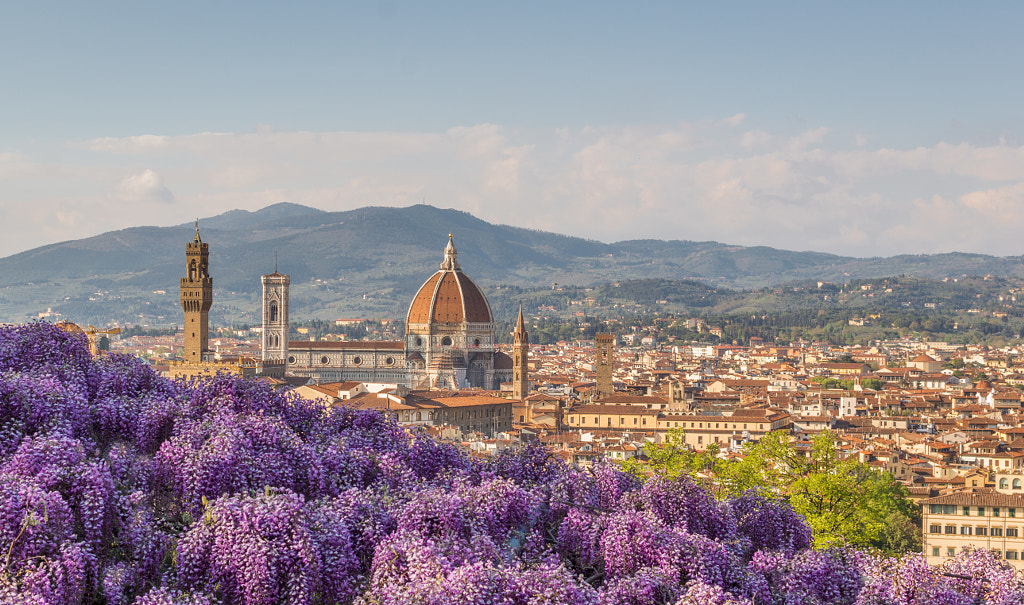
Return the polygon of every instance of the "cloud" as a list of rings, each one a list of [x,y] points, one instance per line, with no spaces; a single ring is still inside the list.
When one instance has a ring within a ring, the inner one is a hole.
[[[162,177],[152,170],[147,169],[139,173],[126,176],[118,183],[115,190],[117,198],[122,201],[148,204],[150,203],[169,204],[175,201],[174,195],[165,185]]]
[[[171,137],[152,135],[142,135],[122,138],[107,137],[95,139],[84,145],[89,149],[96,151],[102,151],[118,153],[141,153],[167,150]]]
[[[738,126],[744,122],[746,118],[746,114],[742,113],[738,113],[734,115],[724,119],[721,121],[726,125],[732,127]]]
[[[24,249],[33,233],[40,244],[138,224],[171,224],[236,208],[254,210],[279,201],[291,201],[334,211],[370,205],[403,206],[422,202],[469,211],[486,220],[611,241],[640,238],[707,240],[866,256],[962,250],[1018,255],[1015,242],[1024,216],[1024,148],[1002,142],[982,146],[956,142],[905,148],[872,148],[870,138],[822,125],[796,130],[773,128],[739,114],[717,120],[525,132],[487,123],[460,126],[437,132],[330,132],[278,131],[266,125],[247,133],[198,133],[178,136],[144,135],[73,143],[54,161],[43,164],[21,150],[0,154],[0,214],[9,225],[21,216],[25,231],[4,239],[7,254]]]
[[[992,215],[994,219],[1002,221],[1012,221],[1016,223],[1021,222],[1022,214],[1024,207],[1024,183],[1018,183],[1010,186],[972,192],[962,195],[959,201],[967,208]]]
[[[749,150],[761,148],[767,148],[773,143],[773,137],[767,132],[760,129],[744,132],[739,139],[739,145],[744,149]]]

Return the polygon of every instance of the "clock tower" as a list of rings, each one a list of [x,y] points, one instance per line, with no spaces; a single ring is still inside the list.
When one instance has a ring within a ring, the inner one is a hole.
[[[209,245],[201,240],[197,219],[194,240],[186,244],[186,276],[180,279],[180,300],[184,315],[184,360],[189,363],[198,363],[204,361],[204,355],[208,352],[209,312],[212,305],[213,296],[212,279],[209,274]]]

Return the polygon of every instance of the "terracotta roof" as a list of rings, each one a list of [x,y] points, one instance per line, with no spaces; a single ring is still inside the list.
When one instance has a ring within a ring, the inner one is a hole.
[[[476,322],[485,323],[493,321],[489,306],[483,294],[472,280],[461,271],[448,271],[444,270],[436,273],[424,283],[411,303],[407,324]]]
[[[969,506],[993,506],[1024,507],[1024,495],[998,493],[990,489],[965,490],[931,498],[921,501],[921,505],[930,504],[939,504]]]
[[[439,281],[443,277],[444,272],[439,271],[429,278],[422,286],[411,304],[407,319],[407,325],[413,323],[429,323],[431,314],[431,305],[434,291]]]
[[[449,408],[474,406],[483,405],[490,405],[511,404],[512,400],[495,396],[485,395],[464,395],[453,397],[434,397],[430,398],[431,401]]]

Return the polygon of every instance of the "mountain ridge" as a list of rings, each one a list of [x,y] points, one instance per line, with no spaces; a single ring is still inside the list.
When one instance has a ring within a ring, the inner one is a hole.
[[[720,288],[747,289],[806,280],[834,281],[903,275],[938,279],[966,274],[1017,277],[1024,275],[1022,258],[956,252],[928,255],[858,258],[811,251],[791,251],[762,246],[739,246],[710,241],[635,239],[610,243],[485,221],[467,212],[422,204],[401,208],[375,206],[332,212],[293,203],[278,203],[256,211],[234,210],[199,220],[202,238],[211,245],[211,270],[223,318],[252,316],[259,303],[260,276],[273,270],[276,251],[280,272],[288,273],[299,296],[295,311],[327,315],[345,310],[401,316],[411,294],[437,268],[448,233],[454,233],[462,268],[485,288],[505,285],[533,287],[563,284],[591,286],[623,279],[650,278],[697,280]],[[66,315],[80,314],[95,322],[174,317],[184,244],[193,238],[194,221],[168,227],[138,226],[35,248],[0,259],[0,321],[24,321],[26,314],[52,306]],[[150,295],[163,291],[159,302]]]

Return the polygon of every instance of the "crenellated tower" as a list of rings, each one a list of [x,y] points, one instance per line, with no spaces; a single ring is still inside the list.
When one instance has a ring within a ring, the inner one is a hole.
[[[513,337],[513,398],[522,401],[528,396],[529,390],[528,365],[529,345],[529,337],[525,328],[522,307],[520,306],[517,324]]]
[[[201,240],[197,219],[194,239],[186,245],[186,277],[181,278],[180,287],[180,300],[184,315],[184,360],[189,363],[198,363],[204,361],[204,355],[208,352],[209,312],[212,305],[213,296],[212,279],[209,274],[209,245]]]

